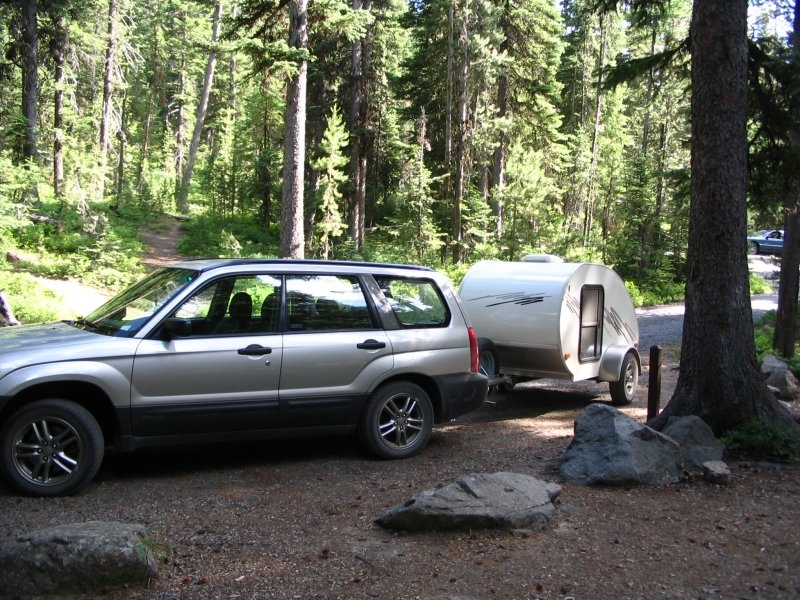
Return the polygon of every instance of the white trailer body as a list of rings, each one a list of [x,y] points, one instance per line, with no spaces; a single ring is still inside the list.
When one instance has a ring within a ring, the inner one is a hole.
[[[543,262],[539,258],[534,262],[481,261],[465,274],[459,292],[481,343],[481,362],[492,382],[506,382],[532,378],[553,378],[574,381],[592,379],[609,382],[614,404],[628,404],[633,398],[641,368],[638,350],[639,332],[634,306],[622,280],[613,270],[603,265],[584,263]]]

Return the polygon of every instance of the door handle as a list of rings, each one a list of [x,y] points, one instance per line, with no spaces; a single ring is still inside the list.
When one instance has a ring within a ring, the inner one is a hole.
[[[375,350],[382,349],[386,347],[386,342],[380,342],[376,340],[372,339],[368,339],[363,342],[356,345],[358,349]]]
[[[244,348],[237,350],[238,355],[253,356],[258,356],[267,355],[272,353],[272,349],[268,347],[264,347],[260,345],[256,344],[252,344]]]

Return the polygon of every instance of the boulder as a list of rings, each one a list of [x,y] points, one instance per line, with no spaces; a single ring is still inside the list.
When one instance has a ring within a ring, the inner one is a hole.
[[[762,362],[761,369],[761,373],[765,375],[767,385],[774,391],[776,396],[781,400],[789,402],[793,402],[800,398],[800,385],[786,363],[772,355],[766,355]]]
[[[680,447],[676,441],[636,421],[613,407],[602,404],[591,404],[576,419],[574,437],[562,458],[560,472],[566,481],[583,485],[606,484],[614,485],[633,484],[659,485],[679,481],[684,474]]]
[[[487,528],[514,529],[543,529],[555,511],[554,501],[562,491],[559,485],[543,481],[527,475],[507,472],[499,472],[492,474],[474,474],[461,477],[453,483],[422,492],[405,502],[390,509],[376,519],[376,523],[389,529],[414,531],[425,530],[459,529],[468,530]]]
[[[702,468],[707,461],[718,461],[722,459],[725,447],[715,436],[710,427],[700,418],[696,416],[683,416],[681,417],[670,417],[661,432],[675,441],[679,444],[684,467]]]
[[[0,590],[9,595],[29,595],[83,593],[92,594],[121,586],[146,584],[157,572],[157,563],[153,553],[153,547],[143,526],[112,522],[90,522],[62,525],[25,534],[12,541],[0,544]]]
[[[786,402],[781,400],[780,402],[782,406],[786,409],[795,422],[800,423],[800,403],[794,402]]]

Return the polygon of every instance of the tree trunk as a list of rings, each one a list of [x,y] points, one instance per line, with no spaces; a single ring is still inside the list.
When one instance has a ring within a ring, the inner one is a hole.
[[[139,157],[135,187],[137,194],[141,194],[144,188],[145,180],[145,167],[149,160],[149,152],[151,132],[153,117],[153,103],[151,94],[148,99],[147,108],[147,113],[144,119],[141,147],[139,153]]]
[[[595,94],[595,101],[589,177],[584,208],[583,231],[583,242],[585,247],[589,247],[597,194],[597,187],[599,156],[599,143],[601,134],[603,93],[604,87],[604,72],[606,45],[606,35],[603,16],[601,14],[598,27],[600,38],[600,43]]]
[[[448,31],[449,35],[448,42],[446,70],[446,99],[445,122],[444,159],[444,167],[446,171],[451,172],[452,168],[453,126],[455,74],[454,75],[455,47],[455,0],[451,0],[448,10]]]
[[[185,113],[186,109],[185,100],[187,92],[187,77],[186,73],[187,69],[187,39],[186,14],[182,13],[181,17],[182,21],[181,31],[180,58],[180,66],[178,72],[178,92],[174,99],[177,105],[175,132],[175,162],[176,184],[176,199],[178,195],[178,190],[182,180],[185,162],[185,156],[186,122]],[[178,211],[182,210],[176,206]]]
[[[777,312],[772,348],[786,358],[794,357],[797,327],[798,299],[800,287],[800,177],[797,170],[800,165],[800,152],[795,145],[789,163],[787,176],[788,180],[785,208],[784,244],[781,265]],[[791,73],[797,74],[800,69],[800,1],[796,1],[794,7],[793,30],[790,37],[791,59]],[[800,133],[797,126],[800,121],[800,96],[796,93],[790,98],[789,139],[797,140]]]
[[[653,423],[656,428],[662,427],[669,416],[698,415],[719,435],[753,418],[790,421],[788,414],[768,390],[759,372],[755,353],[746,250],[747,138],[747,0],[695,0],[690,33],[692,53],[692,116],[691,199],[685,311],[679,377],[673,397]]]
[[[304,258],[303,203],[305,144],[306,93],[308,64],[306,60],[302,60],[296,73],[291,79],[287,87],[287,100],[285,126],[286,130],[285,136],[281,222],[280,257],[285,258]],[[290,0],[290,47],[304,50],[307,46],[307,0]]]
[[[63,150],[64,140],[63,105],[64,63],[64,55],[68,41],[68,37],[66,20],[63,15],[59,15],[54,18],[54,28],[53,43],[51,47],[51,54],[55,65],[54,80],[53,117],[53,190],[55,198],[59,199],[63,196],[64,164]]]
[[[461,50],[461,59],[458,80],[457,127],[455,143],[456,147],[454,186],[452,202],[452,208],[453,264],[462,262],[464,252],[463,243],[462,205],[465,194],[467,150],[468,108],[469,47],[468,13],[465,1],[461,17],[461,24],[459,38],[459,46]]]
[[[217,2],[213,18],[211,46],[207,63],[202,91],[199,101],[193,134],[185,164],[178,195],[176,202],[176,206],[179,213],[188,213],[188,195],[195,162],[205,121],[214,76],[216,61],[216,45],[219,39],[221,24],[222,2]]]
[[[117,171],[115,179],[116,183],[115,188],[115,199],[111,207],[116,209],[121,205],[125,181],[124,177],[125,171],[126,134],[127,104],[127,91],[123,91],[120,115],[120,127],[116,136],[119,143],[118,150]]]
[[[498,239],[502,236],[504,227],[503,218],[503,198],[505,178],[505,166],[508,137],[506,130],[502,130],[499,134],[499,140],[493,154],[493,161],[491,195],[491,207],[496,220],[495,234]],[[498,118],[505,118],[507,113],[508,77],[504,74],[499,77],[497,94],[498,110]]]
[[[32,161],[36,163],[38,159],[37,148],[37,108],[38,78],[38,9],[37,0],[23,0],[22,6],[22,113],[25,120],[25,134],[22,147],[22,162]]]
[[[233,149],[229,179],[229,184],[226,188],[232,206],[236,206],[238,197],[240,162],[245,162],[236,149],[236,130],[239,113],[238,112],[238,97],[237,80],[236,76],[238,67],[237,60],[237,56],[235,52],[231,52],[228,63],[229,81],[228,91],[230,111],[230,118],[229,125],[231,133]],[[240,13],[238,7],[234,7],[231,12],[231,17],[234,23]]]
[[[364,37],[356,40],[352,43],[351,58],[351,95],[350,118],[351,138],[350,175],[353,191],[349,201],[349,236],[357,250],[363,246],[365,222],[367,165],[367,137],[366,133],[368,114],[368,102],[369,41],[367,32]],[[352,9],[370,11],[372,4],[371,0],[353,0]]]
[[[797,301],[800,290],[800,279],[798,271],[800,267],[800,191],[797,179],[793,178],[791,198],[787,198],[786,214],[784,228],[783,252],[781,260],[780,278],[777,309],[773,340],[773,349],[786,358],[790,358],[794,356],[797,316]]]
[[[99,139],[100,151],[98,170],[98,197],[103,198],[105,191],[105,184],[107,164],[107,157],[110,146],[110,131],[112,116],[113,69],[116,52],[116,30],[117,4],[116,0],[109,0],[107,31],[108,38],[104,66],[102,112],[99,128]]]

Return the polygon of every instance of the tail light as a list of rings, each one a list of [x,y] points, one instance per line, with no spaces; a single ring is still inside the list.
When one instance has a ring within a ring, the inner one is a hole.
[[[470,369],[472,373],[478,373],[480,365],[477,335],[475,331],[472,327],[468,327],[468,332],[470,348]]]

